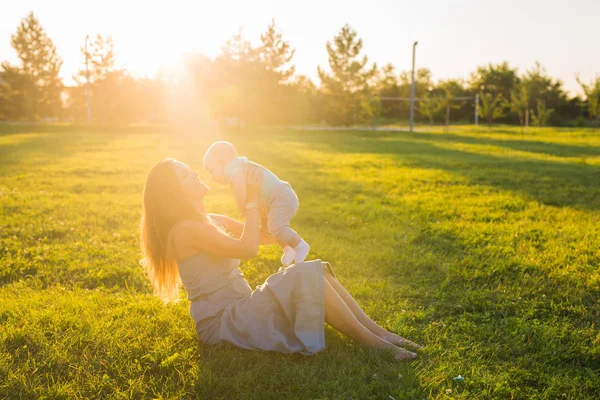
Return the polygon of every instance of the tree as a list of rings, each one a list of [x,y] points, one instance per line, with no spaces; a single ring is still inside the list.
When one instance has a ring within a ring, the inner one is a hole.
[[[51,39],[46,34],[39,22],[31,11],[28,16],[22,19],[16,31],[11,37],[11,44],[21,62],[21,68],[28,81],[24,89],[26,118],[30,119],[49,118],[56,117],[60,114],[62,105],[61,100],[62,83],[59,74],[62,62]]]
[[[494,96],[490,93],[480,93],[479,97],[481,102],[478,112],[479,112],[479,116],[485,119],[490,129],[493,122],[495,120],[502,117],[505,113],[505,101],[503,95],[500,93]]]
[[[9,120],[14,121],[23,119],[27,117],[26,112],[26,99],[25,95],[26,91],[29,87],[30,83],[28,76],[19,68],[11,65],[6,62],[0,67],[0,120]]]
[[[366,98],[370,97],[369,84],[375,76],[377,70],[375,63],[371,68],[367,68],[368,58],[364,56],[360,57],[363,44],[361,39],[357,37],[357,32],[346,24],[334,38],[333,43],[328,41],[326,46],[329,58],[330,73],[325,72],[322,68],[318,66],[318,72],[326,102],[326,119],[333,124],[351,125],[353,123],[368,120],[372,115],[374,108],[366,106],[372,102]]]
[[[87,52],[85,46],[81,46],[82,65],[77,74],[73,76],[78,85],[78,90],[71,90],[71,115],[77,119],[83,120],[86,113],[86,94],[87,76],[85,67],[86,57],[88,62],[90,82],[91,111],[93,122],[103,124],[124,124],[132,121],[135,103],[134,86],[133,78],[127,76],[127,71],[115,67],[114,42],[111,36],[103,36],[98,34],[90,40]]]
[[[295,49],[291,48],[289,42],[283,40],[282,32],[277,31],[274,19],[273,18],[266,31],[260,36],[261,40],[261,45],[257,50],[259,59],[264,65],[266,70],[275,73],[278,79],[276,83],[285,82],[295,73],[295,66],[286,67],[291,61],[295,53]]]
[[[561,82],[549,76],[543,66],[537,61],[533,67],[526,71],[521,80],[521,85],[525,86],[530,100],[535,101],[537,106],[537,101],[543,101],[541,107],[545,108],[560,109],[567,104],[566,93],[563,91]],[[561,122],[558,114],[555,123]]]
[[[163,85],[166,89],[164,96],[164,105],[168,111],[166,115],[171,120],[183,125],[203,125],[210,119],[224,114],[228,117],[234,116],[239,118],[238,114],[229,115],[226,102],[239,104],[242,100],[232,97],[226,97],[229,93],[222,88],[221,75],[210,58],[203,54],[186,55],[183,61],[183,72],[177,75],[170,71],[170,76],[163,74]],[[226,63],[236,63],[230,60]]]
[[[221,56],[233,60],[240,62],[252,62],[256,60],[257,54],[256,50],[252,48],[250,41],[245,38],[242,28],[240,28],[237,33],[225,42],[221,48]]]
[[[402,97],[407,99],[410,97],[412,80],[410,71],[402,71],[398,76],[392,64],[388,64],[378,70],[374,78],[374,91],[380,97]],[[381,105],[381,115],[387,118],[393,118],[398,119],[403,118],[407,118],[409,114],[410,103],[406,101],[382,100]],[[415,97],[427,97],[433,86],[431,76],[431,72],[426,68],[421,68],[415,71]]]
[[[504,99],[510,98],[511,91],[518,84],[519,80],[516,68],[511,68],[507,61],[497,64],[489,64],[486,66],[479,66],[475,72],[471,74],[470,84],[471,90],[475,93],[482,91],[489,93],[494,97],[499,94],[502,94]]]
[[[114,50],[114,42],[112,36],[103,36],[98,34],[90,41],[87,53],[84,45],[80,49],[83,59],[83,64],[81,68],[73,78],[80,86],[87,83],[85,64],[86,54],[88,61],[90,80],[91,84],[104,80],[110,72],[116,72]]]
[[[272,20],[267,29],[260,37],[261,45],[256,49],[258,66],[255,71],[256,76],[255,81],[256,85],[253,91],[257,96],[253,113],[257,121],[264,123],[282,123],[291,115],[294,99],[290,98],[292,91],[288,85],[295,71],[295,66],[291,64],[295,51],[288,42],[284,40],[281,32],[277,30],[274,19]]]
[[[221,53],[216,58],[213,64],[214,72],[214,77],[218,83],[215,89],[215,99],[217,99],[218,107],[213,107],[218,113],[219,118],[237,118],[240,125],[248,121],[255,122],[261,119],[265,111],[262,102],[264,98],[265,67],[260,61],[259,53],[243,35],[241,30],[221,47]]]
[[[277,28],[273,19],[267,29],[260,37],[262,44],[254,49],[250,43],[242,34],[241,30],[222,46],[222,51],[211,65],[207,67],[203,78],[197,77],[197,81],[206,80],[207,75],[214,82],[206,85],[211,87],[210,96],[211,107],[215,116],[222,119],[237,118],[239,122],[262,123],[274,123],[283,122],[287,116],[292,115],[291,111],[283,108],[292,107],[293,100],[289,98],[291,90],[286,85],[290,84],[295,68],[291,63],[295,51]]]
[[[86,88],[87,82],[85,66],[85,61],[87,56],[89,66],[91,107],[92,120],[97,124],[106,125],[121,125],[145,119],[145,114],[149,100],[141,95],[142,88],[150,86],[141,81],[137,81],[124,69],[117,68],[114,53],[114,43],[112,37],[97,34],[90,41],[87,54],[85,46],[81,48],[82,60],[82,67],[73,78],[78,83],[78,87],[70,90],[70,115],[76,119],[84,121],[86,113]]]
[[[432,74],[430,70],[426,68],[420,68],[415,71],[415,97],[424,97],[428,94],[430,90],[434,85],[432,79]],[[412,75],[411,71],[401,71],[400,77],[399,84],[401,88],[401,95],[406,97],[410,96],[412,81]]]
[[[428,96],[426,99],[418,103],[418,109],[419,113],[427,118],[431,126],[434,124],[434,114],[435,110],[439,108],[436,103],[434,99]]]
[[[600,76],[593,81],[589,84],[585,84],[581,81],[579,75],[576,78],[584,93],[586,97],[586,107],[589,117],[593,121],[593,125],[594,129],[598,127],[600,120]]]
[[[445,82],[440,82],[439,87],[442,91],[442,95],[437,98],[437,111],[445,111],[445,132],[448,132],[449,128],[450,116],[450,110],[461,108],[458,104],[454,103],[455,99],[454,91],[457,89],[455,87],[458,83],[455,81],[449,81]]]
[[[519,85],[518,88],[514,88],[511,92],[510,103],[510,109],[518,115],[521,128],[521,132],[524,133],[524,126],[528,126],[529,112],[529,95],[528,90],[526,85]]]
[[[397,97],[401,96],[401,90],[394,66],[391,64],[387,64],[377,71],[376,78],[375,90],[379,97]],[[381,106],[381,116],[389,118],[399,118],[401,115],[402,103],[395,101],[387,101],[383,100]]]
[[[77,83],[78,87],[74,88],[68,88],[69,101],[68,102],[68,108],[70,116],[76,120],[83,121],[87,120],[87,86],[88,82],[87,77],[89,70],[90,92],[89,94],[90,98],[91,117],[97,122],[109,122],[114,116],[106,114],[110,108],[112,103],[118,102],[119,93],[114,93],[114,98],[107,97],[102,94],[116,89],[115,87],[109,88],[104,87],[109,83],[108,77],[112,74],[123,75],[125,71],[118,71],[115,65],[114,46],[114,42],[111,36],[103,36],[98,34],[89,40],[89,44],[87,48],[84,46],[80,47],[82,59],[79,71],[73,76],[73,80]],[[110,82],[114,83],[116,79],[111,79]],[[87,72],[86,69],[86,59],[87,61]]]
[[[387,63],[389,64],[384,65],[381,69],[377,71],[376,76],[376,87],[378,91],[383,92],[387,90],[397,89],[399,87],[399,83],[398,78],[396,74],[395,67],[391,63]],[[398,92],[393,94],[399,94]]]
[[[550,116],[553,114],[554,109],[547,109],[545,103],[544,99],[537,99],[537,107],[535,111],[531,109],[532,115],[532,122],[539,127],[542,127],[546,125]]]
[[[290,122],[295,123],[318,122],[318,90],[312,81],[306,75],[299,75],[294,77],[293,81],[283,86],[286,92],[286,97],[290,102],[289,107],[285,108],[288,114],[286,119]]]

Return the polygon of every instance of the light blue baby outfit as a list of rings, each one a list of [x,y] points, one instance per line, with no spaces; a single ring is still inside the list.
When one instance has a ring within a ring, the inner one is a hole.
[[[238,157],[225,166],[224,173],[230,182],[238,174],[242,172],[245,173],[250,165],[257,167],[263,173],[259,203],[261,222],[261,228],[265,229],[279,240],[289,243],[297,234],[290,226],[290,222],[297,212],[299,207],[299,199],[289,183],[280,179],[272,172],[266,168],[249,160],[245,157]]]

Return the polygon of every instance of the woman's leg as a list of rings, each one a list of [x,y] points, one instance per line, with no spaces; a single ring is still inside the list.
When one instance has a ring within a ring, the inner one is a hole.
[[[422,346],[391,332],[387,331],[372,320],[362,309],[359,305],[341,284],[332,276],[326,273],[326,279],[362,325],[368,329],[374,334],[391,343],[403,346],[408,346],[418,348],[422,348]]]
[[[394,351],[396,359],[401,360],[412,359],[416,357],[416,354],[404,349],[397,347],[378,336],[362,325],[328,281],[324,277],[325,291],[325,314],[326,322],[335,329],[359,343],[368,347],[384,349]]]

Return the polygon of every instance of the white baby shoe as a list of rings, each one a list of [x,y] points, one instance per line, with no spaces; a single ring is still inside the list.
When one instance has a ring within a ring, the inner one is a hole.
[[[301,240],[301,242],[294,248],[295,254],[294,260],[295,264],[304,262],[304,261],[308,255],[310,250],[310,245],[309,247],[308,243],[303,240]]]
[[[283,249],[284,253],[281,258],[281,262],[283,266],[287,266],[291,264],[293,262],[296,255],[296,251],[291,247],[287,246]]]

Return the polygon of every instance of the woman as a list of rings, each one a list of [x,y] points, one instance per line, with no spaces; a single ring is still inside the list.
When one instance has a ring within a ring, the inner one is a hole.
[[[257,349],[287,353],[296,352],[311,354],[324,350],[324,321],[347,336],[368,347],[392,350],[397,360],[414,359],[416,354],[399,346],[416,348],[420,346],[380,327],[367,316],[356,302],[335,278],[329,264],[317,260],[291,266],[270,277],[253,292],[238,268],[240,259],[256,257],[259,244],[273,243],[274,238],[259,231],[259,212],[257,207],[262,177],[258,169],[250,170],[247,177],[246,220],[244,224],[225,216],[205,213],[203,198],[209,189],[187,165],[172,159],[165,159],[154,166],[147,177],[144,192],[141,227],[141,244],[144,255],[143,262],[156,293],[166,302],[177,298],[180,282],[184,285],[191,303],[189,312],[195,321],[197,334],[206,343],[229,342],[246,349]]]

